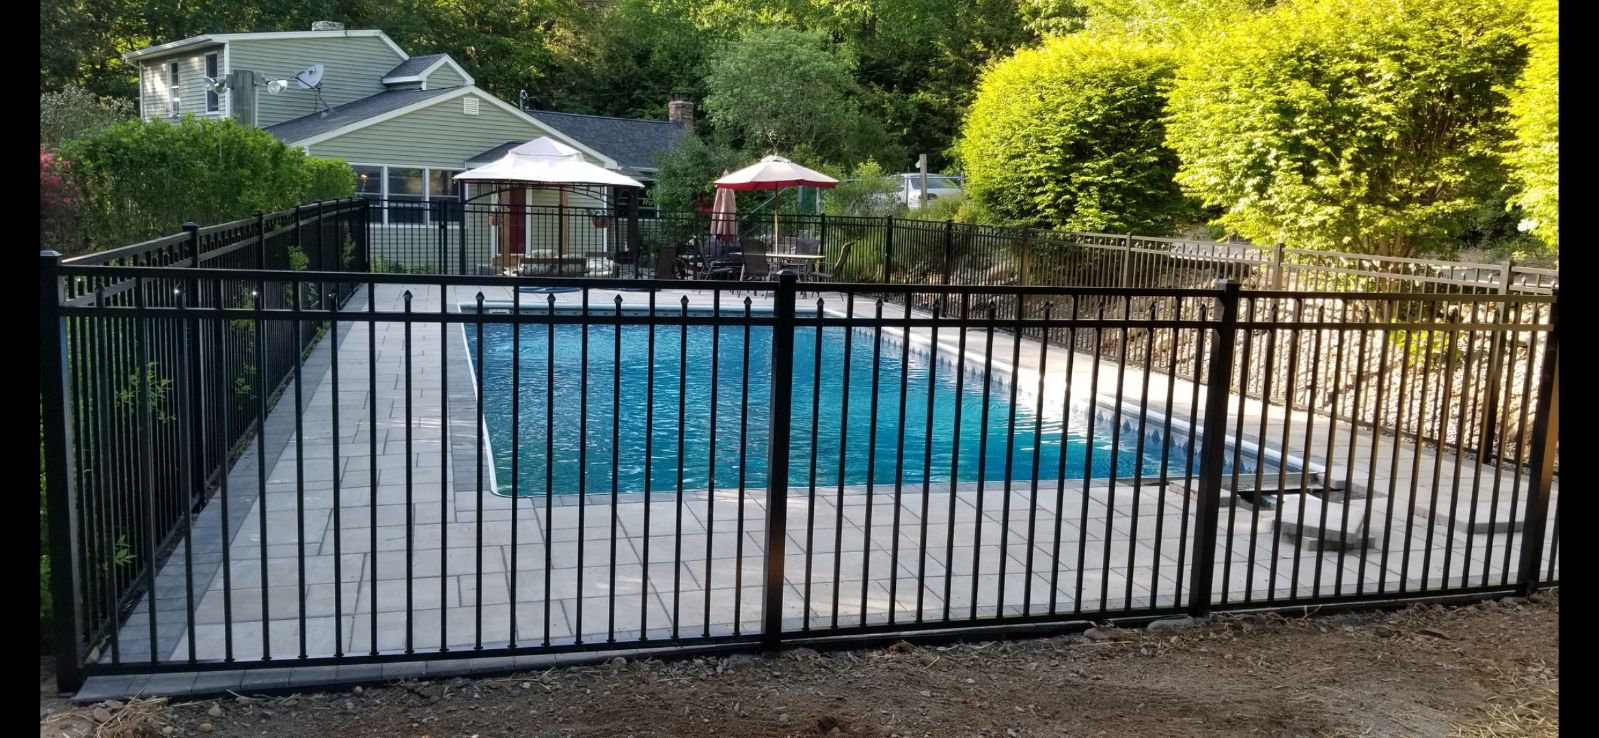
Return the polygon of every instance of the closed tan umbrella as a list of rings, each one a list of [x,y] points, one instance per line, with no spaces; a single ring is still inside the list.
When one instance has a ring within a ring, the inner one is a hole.
[[[718,188],[712,206],[710,233],[717,242],[724,244],[735,241],[738,236],[738,228],[736,210],[736,195],[733,189]]]

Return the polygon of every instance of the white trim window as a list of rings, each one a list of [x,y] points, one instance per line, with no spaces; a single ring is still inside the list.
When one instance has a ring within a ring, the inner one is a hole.
[[[379,223],[391,226],[421,226],[436,225],[433,201],[448,201],[446,222],[458,223],[462,218],[460,185],[453,180],[453,176],[465,170],[453,169],[350,164],[357,177],[356,196],[381,202]]]
[[[219,53],[211,52],[204,55],[205,76],[210,79],[217,79],[220,75],[220,62]],[[207,113],[220,113],[220,94],[215,89],[208,85],[205,93],[206,97],[205,108]]]
[[[181,111],[180,63],[175,60],[167,64],[167,86],[168,114],[173,117],[180,115]]]

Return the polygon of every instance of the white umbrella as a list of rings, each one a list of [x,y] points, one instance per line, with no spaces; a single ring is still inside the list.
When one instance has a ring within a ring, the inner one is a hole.
[[[781,156],[772,155],[764,158],[755,164],[719,178],[715,183],[718,188],[737,191],[773,190],[795,186],[807,186],[825,188],[836,187],[838,180],[816,171],[796,164]],[[777,208],[773,206],[773,246],[775,249],[778,233]]]
[[[566,231],[565,210],[567,203],[566,185],[596,185],[622,187],[643,188],[643,184],[629,177],[585,161],[579,151],[547,137],[541,137],[515,147],[502,158],[489,164],[455,175],[454,180],[465,182],[490,182],[536,186],[554,186],[560,188],[560,204],[558,258],[563,258],[566,250]]]

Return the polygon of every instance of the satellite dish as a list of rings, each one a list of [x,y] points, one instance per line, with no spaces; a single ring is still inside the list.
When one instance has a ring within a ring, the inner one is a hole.
[[[281,79],[269,81],[266,86],[268,94],[275,95],[281,93],[289,84],[287,80]]]
[[[321,64],[316,64],[295,74],[293,77],[297,84],[302,89],[315,89],[319,84],[322,78],[324,71],[324,66]]]
[[[206,83],[211,91],[219,94],[225,91],[229,88],[229,79],[226,77],[219,78],[205,77]]]

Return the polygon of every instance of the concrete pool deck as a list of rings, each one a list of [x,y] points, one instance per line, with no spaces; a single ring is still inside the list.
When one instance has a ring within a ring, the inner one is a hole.
[[[630,640],[760,630],[766,490],[698,490],[683,495],[641,494],[509,498],[478,490],[475,391],[460,326],[411,325],[410,449],[406,448],[404,324],[351,322],[316,347],[304,366],[302,436],[296,436],[292,386],[230,474],[226,491],[207,504],[155,578],[154,652],[158,660],[253,660],[438,649]],[[839,625],[937,619],[978,615],[1142,609],[1183,605],[1194,529],[1182,490],[1145,479],[1144,484],[1041,480],[1018,480],[983,483],[946,485],[891,487],[790,489],[783,621],[787,630],[830,627],[836,594]],[[1520,532],[1469,532],[1467,509],[1487,520],[1493,483],[1525,500],[1526,479],[1389,437],[1297,412],[1287,454],[1366,488],[1376,549],[1313,551],[1273,532],[1274,510],[1223,506],[1214,586],[1217,603],[1324,594],[1438,587],[1447,562],[1453,587],[1513,580],[1519,560]],[[1018,401],[1058,414],[1066,403],[1066,349],[1021,339]],[[152,658],[149,598],[145,598],[121,628],[114,659],[134,663]],[[1283,451],[1280,406],[1260,436],[1260,403],[1234,396],[1228,413],[1243,412],[1243,441]],[[1190,415],[1191,383],[1152,373],[1148,408],[1180,419]],[[1116,363],[1102,358],[1099,392],[1088,386],[1093,357],[1079,352],[1070,378],[1073,407],[1114,391]],[[473,302],[477,289],[412,286],[416,313]],[[594,290],[591,307],[644,303],[646,292]],[[377,309],[401,311],[403,288],[382,284],[376,292]],[[995,363],[1011,359],[1012,337],[995,334]],[[1142,370],[1128,366],[1126,396],[1136,399]],[[683,290],[694,306],[710,305],[710,292]],[[510,301],[509,288],[483,289],[488,301]],[[941,329],[938,342],[951,352],[958,331]],[[1043,395],[1037,395],[1039,359],[1048,355]],[[367,309],[364,291],[344,308],[354,314]],[[656,305],[675,307],[680,293],[661,293]],[[1314,424],[1309,452],[1301,446],[1306,421]],[[770,306],[769,294],[750,293],[755,306]],[[546,296],[523,294],[523,305],[541,305]],[[1462,481],[1458,499],[1451,492],[1458,462]],[[927,343],[928,330],[916,329],[911,342]],[[557,304],[575,304],[577,293],[562,293]],[[1503,499],[1495,520],[1512,515]],[[335,342],[339,381],[331,375]],[[1338,433],[1328,459],[1327,433]]]

